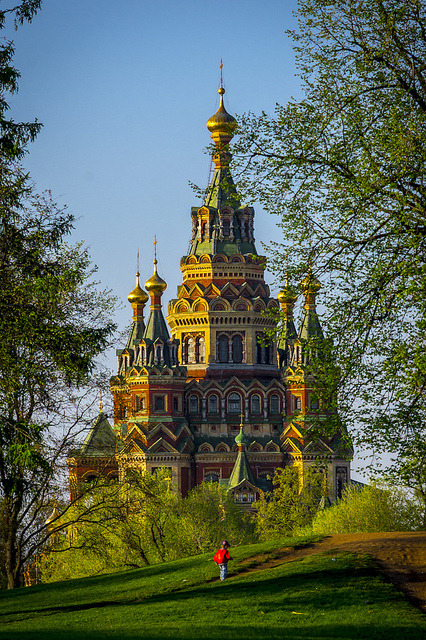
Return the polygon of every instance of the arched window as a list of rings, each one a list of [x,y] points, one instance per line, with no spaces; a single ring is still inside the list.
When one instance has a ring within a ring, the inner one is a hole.
[[[188,340],[188,356],[187,363],[194,363],[195,361],[195,342],[194,340],[191,336]]]
[[[204,337],[200,336],[196,338],[195,345],[195,362],[198,363],[202,363],[204,362],[205,350],[205,346]]]
[[[194,395],[191,395],[189,399],[189,413],[198,413],[199,411],[199,401],[198,396]]]
[[[319,403],[317,398],[314,397],[316,396],[311,396],[311,398],[310,405],[312,410],[318,410],[319,408]]]
[[[258,341],[256,344],[256,362],[259,364],[263,363],[262,362],[262,346],[261,346]]]
[[[270,364],[271,362],[271,348],[269,344],[265,344],[264,349],[264,353],[265,355],[264,360],[265,364]]]
[[[218,474],[213,473],[209,473],[211,474],[206,475],[204,479],[205,482],[219,482],[219,478]]]
[[[184,364],[187,364],[188,362],[189,348],[189,344],[188,346],[189,339],[187,338],[184,339],[182,350],[182,359]]]
[[[211,414],[217,414],[218,412],[218,396],[213,394],[209,396],[208,401],[208,412]]]
[[[242,337],[239,335],[235,335],[232,339],[232,358],[234,363],[241,363],[243,360],[243,352]]]
[[[223,221],[222,227],[223,229],[223,235],[225,236],[229,236],[230,234],[230,221],[226,219],[224,220]]]
[[[279,399],[278,395],[272,395],[270,398],[270,410],[271,414],[278,414],[280,411],[280,406]]]
[[[156,411],[163,411],[165,406],[164,399],[164,397],[162,396],[155,396],[154,405]]]
[[[258,394],[254,394],[251,398],[251,412],[254,414],[260,414],[261,412],[261,406],[260,397]]]
[[[218,360],[220,363],[224,363],[228,362],[229,355],[228,342],[228,336],[222,334],[218,337],[217,344]]]
[[[237,393],[231,393],[228,398],[228,412],[231,413],[236,414],[240,414],[241,412],[241,396]]]
[[[300,411],[302,407],[301,406],[301,397],[299,396],[295,396],[295,400],[294,405],[295,403],[295,409],[296,411]]]

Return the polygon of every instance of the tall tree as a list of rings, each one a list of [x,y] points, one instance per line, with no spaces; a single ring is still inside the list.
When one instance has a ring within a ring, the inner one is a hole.
[[[91,280],[92,270],[87,252],[80,246],[66,246],[65,239],[72,226],[72,216],[56,208],[49,196],[39,197],[31,191],[25,178],[17,169],[12,173],[9,166],[7,180],[4,174],[0,190],[0,494],[4,527],[0,530],[5,537],[6,569],[9,587],[19,586],[23,560],[31,555],[36,538],[29,527],[37,520],[37,514],[52,487],[60,458],[65,456],[75,430],[85,425],[80,416],[82,404],[79,392],[94,373],[96,357],[106,348],[115,327],[109,320],[112,310],[112,299],[108,292],[98,292]]]
[[[299,0],[298,29],[290,34],[294,41],[304,98],[276,108],[275,116],[247,114],[242,120],[237,154],[247,193],[258,198],[267,210],[279,216],[284,242],[272,245],[271,265],[282,280],[285,272],[298,279],[311,262],[315,274],[322,280],[325,294],[325,325],[334,342],[333,350],[340,376],[323,376],[330,400],[337,386],[342,404],[347,406],[347,419],[362,426],[362,438],[371,446],[378,444],[377,431],[382,430],[381,444],[386,444],[386,431],[392,422],[382,417],[401,416],[403,411],[424,408],[426,381],[425,331],[426,327],[426,195],[425,175],[426,145],[426,13],[424,0]],[[416,434],[424,437],[426,424],[398,421],[398,439],[402,450]]]
[[[12,66],[13,44],[7,40],[0,47],[0,497],[2,525],[0,532],[9,589],[19,585],[23,563],[49,536],[42,516],[46,498],[52,490],[59,459],[64,456],[75,426],[80,425],[81,389],[93,373],[96,357],[104,350],[115,327],[110,321],[112,302],[109,292],[97,292],[91,277],[93,272],[87,252],[81,246],[71,247],[65,241],[72,228],[73,216],[56,206],[49,194],[38,196],[29,180],[17,163],[25,153],[27,143],[33,140],[40,128],[39,122],[17,123],[7,117],[8,105],[6,97],[17,90],[19,72]],[[8,16],[14,19],[16,27],[31,20],[41,5],[41,1],[26,0],[0,11],[0,29],[4,27]],[[71,417],[67,410],[73,404],[77,409],[77,418]]]
[[[23,123],[17,123],[11,118],[7,117],[9,106],[6,98],[7,94],[13,94],[17,92],[20,73],[13,65],[14,45],[12,41],[4,39],[0,45],[0,155],[4,158],[16,160],[22,158],[26,151],[27,142],[34,140],[42,125],[36,121]],[[13,19],[15,28],[27,21],[31,22],[33,18],[41,7],[42,0],[23,0],[17,4],[10,1],[8,8],[0,8],[0,30],[6,28],[8,19]]]

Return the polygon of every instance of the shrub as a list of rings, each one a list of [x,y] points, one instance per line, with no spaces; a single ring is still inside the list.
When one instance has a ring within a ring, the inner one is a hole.
[[[312,533],[325,534],[354,533],[361,532],[394,531],[416,530],[421,528],[421,521],[416,504],[402,488],[386,488],[374,483],[361,489],[353,485],[346,488],[342,498],[333,506],[318,513],[313,521],[312,528]]]

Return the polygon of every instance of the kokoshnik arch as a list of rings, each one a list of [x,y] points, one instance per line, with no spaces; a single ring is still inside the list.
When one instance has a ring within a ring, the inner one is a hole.
[[[100,475],[121,479],[130,467],[154,473],[160,467],[168,468],[175,490],[183,494],[204,481],[218,482],[230,490],[237,502],[251,506],[270,485],[269,479],[277,468],[296,464],[302,477],[308,465],[319,465],[326,474],[328,498],[335,499],[349,480],[351,451],[342,433],[321,437],[310,437],[307,417],[320,412],[326,420],[329,408],[319,405],[313,394],[313,376],[309,366],[309,345],[313,339],[324,340],[323,333],[316,309],[316,297],[321,285],[310,272],[300,285],[304,300],[303,315],[298,332],[294,324],[293,310],[297,297],[286,283],[275,301],[264,279],[265,258],[257,254],[254,235],[254,209],[240,203],[229,167],[230,157],[229,145],[237,125],[235,118],[226,111],[223,100],[224,90],[221,81],[219,109],[206,123],[215,145],[214,172],[203,205],[191,208],[192,235],[189,254],[181,258],[182,283],[168,306],[167,324],[163,316],[161,299],[167,285],[157,272],[157,261],[155,256],[153,274],[142,289],[136,272],[136,286],[127,297],[133,311],[132,325],[125,349],[117,349],[118,373],[110,380],[114,403],[114,418],[112,426],[100,406],[100,412],[81,447],[70,452],[68,461],[72,497],[78,493],[82,484]],[[277,345],[265,338],[265,330],[274,329],[277,316],[266,314],[268,310],[281,311],[282,329]],[[145,325],[144,308],[150,297],[150,313]]]

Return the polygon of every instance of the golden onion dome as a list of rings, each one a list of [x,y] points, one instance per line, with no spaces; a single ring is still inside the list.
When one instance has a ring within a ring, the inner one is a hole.
[[[140,287],[139,280],[139,271],[136,274],[136,285],[134,289],[130,292],[128,296],[128,300],[130,304],[145,304],[148,300],[148,296],[146,292]]]
[[[288,303],[293,304],[297,301],[297,295],[294,291],[289,285],[287,276],[285,284],[277,296],[277,299],[280,304]]]
[[[145,284],[146,290],[150,293],[163,293],[167,287],[167,283],[158,275],[157,270],[157,261],[155,258],[154,263],[154,272],[150,279],[147,280]]]
[[[45,525],[49,525],[52,521],[56,520],[59,516],[59,513],[56,506],[56,504],[55,502],[52,512],[45,522]]]
[[[219,107],[216,113],[207,120],[207,129],[213,134],[223,134],[227,136],[232,136],[237,126],[237,122],[235,118],[226,111],[223,101],[223,94],[226,92],[222,85],[218,91],[221,97]]]
[[[321,286],[320,282],[312,273],[308,273],[308,275],[301,281],[300,286],[301,289],[304,294],[316,294],[320,290]]]

